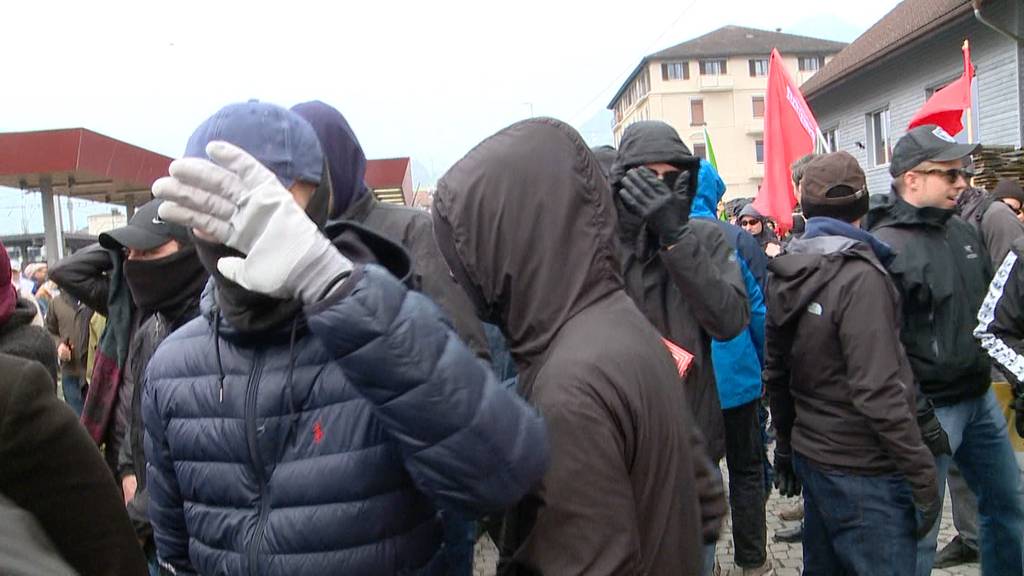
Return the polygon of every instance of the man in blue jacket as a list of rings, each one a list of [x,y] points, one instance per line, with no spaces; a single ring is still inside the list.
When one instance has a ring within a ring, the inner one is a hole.
[[[331,194],[319,143],[311,125],[293,113],[273,105],[251,102],[228,106],[203,123],[190,138],[185,154],[154,187],[155,196],[166,199],[159,216],[194,229],[201,258],[215,279],[202,300],[202,315],[166,339],[150,363],[143,394],[151,517],[162,566],[176,574],[439,574],[442,533],[438,507],[471,513],[503,509],[516,502],[543,475],[547,459],[546,431],[539,415],[499,383],[449,328],[440,312],[425,296],[407,289],[401,281],[410,271],[409,259],[399,247],[353,224],[339,223],[322,232],[315,222],[325,222]]]
[[[735,225],[716,219],[717,206],[725,192],[726,186],[713,166],[707,160],[701,160],[697,188],[691,210],[691,217],[716,221],[731,247],[737,251],[738,261],[745,284],[750,308],[750,322],[745,330],[730,340],[713,340],[711,350],[716,383],[725,425],[725,449],[729,475],[729,492],[733,531],[735,564],[743,569],[743,574],[760,574],[768,571],[766,541],[764,444],[762,440],[758,412],[762,391],[761,371],[763,364],[766,313],[763,290],[768,260],[755,238]]]

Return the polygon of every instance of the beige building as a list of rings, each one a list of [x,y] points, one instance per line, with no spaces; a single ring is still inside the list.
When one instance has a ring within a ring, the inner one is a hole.
[[[844,43],[742,27],[727,26],[713,32],[645,57],[620,89],[607,107],[614,112],[613,136],[617,145],[625,128],[633,122],[645,120],[661,120],[675,127],[684,141],[696,155],[706,157],[705,129],[710,137],[719,171],[727,186],[726,199],[755,196],[763,177],[764,94],[766,89],[769,57],[772,48],[777,48],[797,86],[802,84],[844,47]]]

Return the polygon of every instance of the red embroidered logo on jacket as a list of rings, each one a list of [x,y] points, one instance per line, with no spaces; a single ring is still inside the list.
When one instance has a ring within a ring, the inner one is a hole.
[[[320,421],[317,421],[313,427],[313,435],[314,443],[319,443],[323,440],[324,434],[323,429]]]

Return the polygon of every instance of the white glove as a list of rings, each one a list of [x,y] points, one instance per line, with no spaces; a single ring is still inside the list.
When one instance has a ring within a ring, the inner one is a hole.
[[[232,248],[246,254],[246,258],[228,257],[218,260],[217,267],[223,276],[249,290],[280,298],[300,298],[306,305],[318,302],[352,267],[352,263],[333,247],[271,171],[242,149],[227,142],[215,141],[207,144],[206,151],[211,160],[188,158],[175,160],[170,167],[171,176],[156,180],[152,189],[154,196],[165,200],[158,210],[161,218],[195,229]]]

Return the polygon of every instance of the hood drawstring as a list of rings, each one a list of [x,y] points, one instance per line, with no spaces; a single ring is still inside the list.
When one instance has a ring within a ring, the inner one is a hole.
[[[218,371],[219,395],[219,402],[223,404],[224,392],[224,381],[225,377],[222,363],[219,331],[220,323],[220,314],[219,309],[215,307],[213,316],[214,326],[215,354]]]
[[[293,322],[290,336],[288,373],[285,390],[288,397],[290,414],[290,423],[286,443],[290,440],[296,429],[300,414],[297,410],[294,397],[293,380],[295,361],[295,347],[298,324],[298,317]]]

